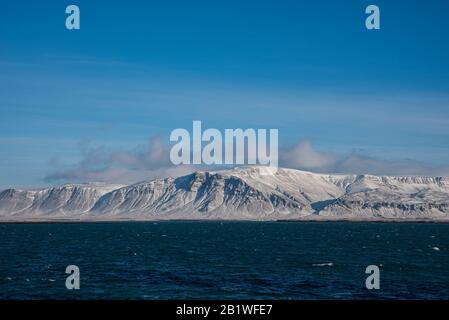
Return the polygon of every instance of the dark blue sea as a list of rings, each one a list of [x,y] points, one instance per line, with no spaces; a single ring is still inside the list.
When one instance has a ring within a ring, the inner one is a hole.
[[[0,224],[0,299],[449,299],[449,224],[416,223],[268,222],[190,222],[172,221],[166,222],[68,223],[36,224]],[[365,270],[368,265],[378,265],[380,272],[380,290],[368,290],[365,286]],[[80,290],[68,290],[65,286],[67,265],[77,265],[80,270]]]

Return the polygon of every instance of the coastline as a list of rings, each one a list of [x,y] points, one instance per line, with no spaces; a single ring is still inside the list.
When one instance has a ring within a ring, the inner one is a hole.
[[[129,219],[65,219],[61,218],[47,219],[12,219],[0,220],[0,224],[54,224],[99,223],[118,223],[129,222],[134,223],[157,222],[242,222],[265,223],[273,222],[288,223],[313,223],[328,222],[363,223],[426,223],[449,224],[449,218],[445,219],[413,218],[382,218],[340,217],[303,217],[305,218],[291,219],[262,219],[258,220],[254,219],[228,219],[206,218],[201,219],[195,218],[155,218],[145,219],[141,218]]]

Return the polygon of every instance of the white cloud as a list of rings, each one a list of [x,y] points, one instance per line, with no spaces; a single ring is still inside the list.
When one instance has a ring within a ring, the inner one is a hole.
[[[313,148],[311,142],[307,140],[303,140],[298,143],[292,147],[283,150],[280,154],[280,161],[283,166],[293,168],[300,168],[310,170],[324,168],[332,166],[338,159],[333,155],[328,153],[318,151]]]
[[[449,176],[449,165],[443,165],[437,166],[411,160],[386,160],[378,159],[354,153],[343,155],[339,155],[327,152],[316,150],[308,140],[304,140],[291,147],[280,151],[280,165],[285,167],[327,173],[336,173],[386,175],[394,175],[398,176],[402,175],[413,176]]]
[[[153,137],[143,150],[139,149],[129,150],[108,150],[104,146],[96,148],[83,147],[83,158],[77,165],[70,167],[63,166],[58,162],[53,161],[53,165],[59,168],[53,173],[45,177],[45,181],[62,182],[92,182],[129,183],[160,178],[181,176],[197,170],[215,170],[220,168],[212,167],[187,165],[173,166],[169,157],[170,147],[162,142],[159,137]],[[280,166],[290,168],[326,173],[343,173],[385,175],[398,175],[449,176],[449,165],[435,166],[411,160],[400,160],[390,161],[377,159],[354,153],[341,156],[336,154],[315,149],[310,141],[303,140],[291,147],[280,150]]]
[[[78,164],[71,168],[61,167],[53,173],[45,177],[45,181],[84,182],[134,183],[139,181],[183,175],[194,171],[199,168],[190,165],[173,166],[169,159],[169,146],[162,143],[160,137],[153,137],[149,142],[145,150],[117,150],[109,151],[103,146],[96,148],[88,148],[87,146],[83,152],[83,158]]]

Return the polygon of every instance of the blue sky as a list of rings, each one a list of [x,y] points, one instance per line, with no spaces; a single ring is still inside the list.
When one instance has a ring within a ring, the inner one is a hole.
[[[0,13],[0,187],[36,186],[50,183],[48,177],[61,170],[81,167],[92,150],[139,152],[147,146],[149,138],[157,136],[166,144],[171,130],[179,127],[190,128],[193,120],[201,120],[206,127],[223,128],[278,128],[281,147],[288,148],[304,141],[310,142],[316,152],[343,158],[352,155],[383,161],[403,161],[438,167],[449,164],[449,4],[445,1],[251,1],[19,1],[2,2]],[[65,30],[65,6],[74,3],[81,9],[81,29],[76,31]],[[377,4],[381,11],[381,31],[365,30],[365,6]]]

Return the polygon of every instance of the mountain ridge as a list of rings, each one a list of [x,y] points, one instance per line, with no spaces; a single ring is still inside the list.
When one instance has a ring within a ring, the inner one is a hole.
[[[0,192],[0,221],[55,221],[60,220],[89,221],[184,219],[265,220],[413,220],[449,220],[449,177],[380,176],[347,174],[322,174],[292,169],[279,168],[275,173],[272,168],[252,166],[218,171],[197,171],[185,176],[157,179],[129,185],[97,183],[79,184],[68,184],[35,190],[7,189]]]

